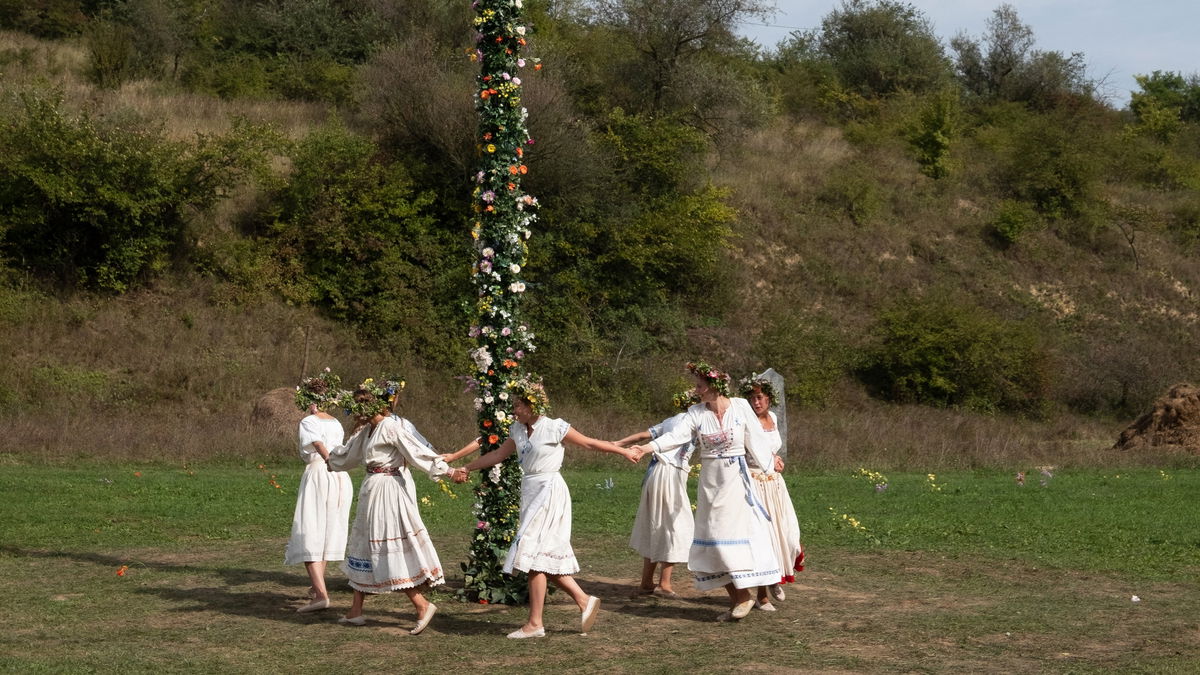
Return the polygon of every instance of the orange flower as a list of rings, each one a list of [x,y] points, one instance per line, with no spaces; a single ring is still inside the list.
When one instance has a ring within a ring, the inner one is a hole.
[[[484,605],[489,604],[487,600],[482,598],[479,600],[479,604],[483,604]]]
[[[487,375],[492,376],[494,375],[494,370],[490,369],[487,371]]]
[[[480,93],[480,98],[486,100],[490,95],[489,90],[482,90]]]
[[[517,367],[517,362],[511,359],[505,359],[503,362],[503,367],[511,369]]]
[[[491,140],[492,136],[491,132],[488,132],[483,135],[484,140]]]
[[[488,212],[492,212],[494,211],[494,207],[492,205],[488,205],[485,210]]]
[[[498,435],[493,434],[488,436],[488,443],[493,445],[497,444],[499,440]]]
[[[483,422],[483,426],[486,428],[490,428],[492,426],[493,422],[489,419],[485,419]]]
[[[483,76],[482,79],[484,82],[488,82],[492,79],[490,75],[486,75],[488,76]]]
[[[534,69],[539,72],[542,68],[543,67],[541,63],[538,63],[534,65]]]
[[[526,40],[523,38],[519,38],[517,41],[519,45],[524,46],[526,45]]]
[[[142,475],[140,471],[135,471],[132,476],[139,477],[139,479]]]
[[[523,157],[523,149],[518,147],[516,150],[516,153],[518,157]]]
[[[520,174],[525,175],[528,171],[528,167],[525,165],[520,165],[519,170]]]
[[[130,567],[127,565],[122,565],[116,572],[116,576],[125,576],[127,571]]]
[[[497,43],[501,43],[503,41],[503,37],[502,37],[499,36],[495,38],[495,42]]]
[[[517,189],[515,184],[510,182],[511,183],[507,183],[507,189],[510,191]]]
[[[510,174],[515,175],[519,172],[519,168],[518,167],[514,165],[510,165],[508,168]]]

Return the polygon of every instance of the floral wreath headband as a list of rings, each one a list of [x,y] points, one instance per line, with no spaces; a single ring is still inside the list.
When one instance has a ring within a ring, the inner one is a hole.
[[[688,371],[695,375],[702,377],[706,380],[710,387],[714,388],[720,395],[728,397],[730,394],[730,383],[731,379],[730,375],[712,366],[704,361],[700,360],[693,362],[689,362],[686,367]]]
[[[303,378],[297,387],[294,400],[296,406],[302,411],[307,411],[311,405],[315,405],[322,410],[332,407],[337,403],[341,393],[339,389],[341,381],[340,377],[332,373],[327,366],[322,372],[314,376]]]
[[[509,387],[515,398],[525,401],[535,415],[540,416],[547,414],[551,408],[548,396],[540,379],[534,379],[528,375],[509,383]]]
[[[693,387],[687,390],[675,393],[672,397],[672,404],[675,409],[681,411],[685,411],[692,406],[700,402],[700,398]]]
[[[756,386],[768,397],[770,406],[776,405],[778,401],[777,393],[773,385],[770,380],[760,373],[752,373],[739,381],[739,391],[743,398],[748,398]]]
[[[405,387],[405,381],[397,377],[388,377],[377,381],[373,378],[369,378],[364,381],[353,391],[343,391],[340,400],[341,405],[348,415],[359,417],[373,417],[380,414],[389,409],[395,410],[395,403],[400,391]],[[372,399],[365,401],[359,401],[354,397],[361,392],[369,393]]]

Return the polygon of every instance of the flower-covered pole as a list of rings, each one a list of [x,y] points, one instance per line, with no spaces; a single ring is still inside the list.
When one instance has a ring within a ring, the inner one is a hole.
[[[475,99],[479,120],[477,147],[479,161],[474,179],[472,236],[477,256],[472,272],[477,296],[477,321],[470,333],[477,345],[470,355],[477,369],[474,375],[481,453],[495,450],[506,438],[512,421],[510,387],[522,374],[522,360],[535,349],[533,334],[520,318],[520,300],[526,288],[522,278],[537,200],[521,190],[521,179],[529,171],[524,161],[527,148],[533,144],[525,124],[527,112],[521,103],[521,73],[528,67],[541,69],[537,60],[523,57],[528,29],[523,20],[522,0],[475,0],[476,48],[467,51],[471,59],[481,64]],[[515,455],[482,475],[475,489],[475,526],[468,562],[463,565],[466,595],[481,602],[524,602],[527,593],[524,579],[502,574],[503,560],[515,536],[519,510],[521,472]]]

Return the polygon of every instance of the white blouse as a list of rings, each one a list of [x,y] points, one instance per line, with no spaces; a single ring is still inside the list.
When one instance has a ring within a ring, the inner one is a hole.
[[[530,434],[526,426],[520,422],[513,423],[510,430],[510,437],[514,442],[520,463],[526,475],[534,475],[544,473],[558,472],[561,468],[564,456],[564,448],[561,442],[570,428],[570,424],[561,419],[543,417],[534,422],[533,434]]]
[[[383,419],[373,430],[368,424],[352,435],[348,443],[331,452],[329,463],[330,469],[342,471],[362,465],[368,468],[397,468],[411,467],[426,473],[432,480],[448,475],[452,469],[433,449],[417,440],[399,420],[389,417]]]
[[[331,452],[343,443],[345,433],[341,423],[337,419],[320,417],[316,415],[309,415],[302,419],[299,426],[299,455],[302,460],[309,463],[312,455],[319,455],[314,446],[314,442],[323,442],[327,451]]]
[[[750,455],[752,461],[769,473],[773,472],[773,458],[768,450],[764,432],[748,402],[742,398],[730,398],[730,405],[720,420],[704,403],[693,405],[673,427],[650,444],[659,452],[665,454],[677,449],[696,438],[701,460],[731,458]]]

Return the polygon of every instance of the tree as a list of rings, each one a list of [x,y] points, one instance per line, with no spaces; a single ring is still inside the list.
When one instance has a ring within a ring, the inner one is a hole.
[[[702,53],[722,50],[738,42],[735,32],[736,26],[749,19],[773,16],[773,5],[765,0],[596,0],[595,5],[599,20],[624,30],[642,57],[651,92],[654,109],[659,110],[666,104],[670,90],[676,84],[679,68]]]
[[[1090,96],[1093,86],[1086,76],[1086,65],[1082,53],[1072,53],[1069,57],[1058,51],[1042,51],[1034,49],[1035,39],[1031,26],[1021,22],[1015,8],[1008,4],[1002,4],[994,10],[992,17],[986,22],[987,32],[979,41],[962,32],[951,40],[951,48],[956,54],[955,67],[958,80],[967,91],[983,100],[1000,100],[1026,103],[1032,108],[1044,110],[1056,107],[1064,97]]]
[[[1178,120],[1186,122],[1200,121],[1200,74],[1194,74],[1186,78],[1180,73],[1156,71],[1149,75],[1136,75],[1135,79],[1141,91],[1131,92],[1130,108],[1141,121],[1163,110],[1175,110]]]
[[[842,4],[823,19],[820,31],[815,37],[817,50],[831,62],[843,87],[866,97],[879,97],[902,91],[923,92],[937,89],[949,78],[950,66],[942,46],[927,18],[915,6],[891,0],[843,0]]]

